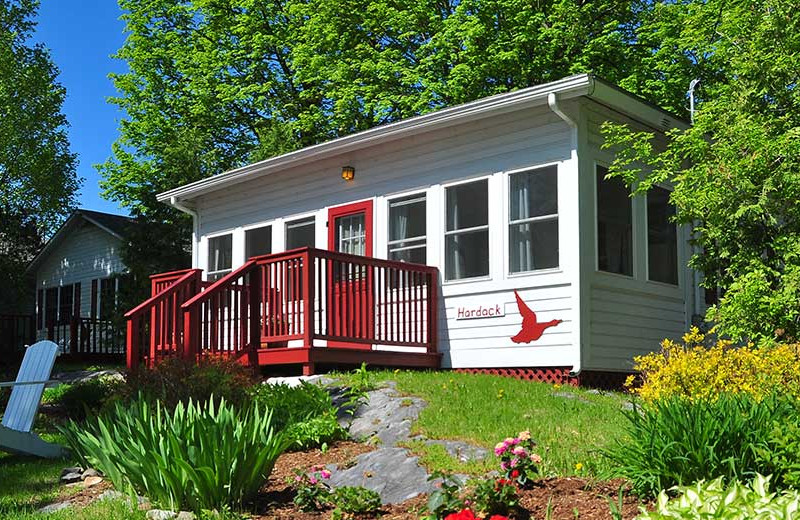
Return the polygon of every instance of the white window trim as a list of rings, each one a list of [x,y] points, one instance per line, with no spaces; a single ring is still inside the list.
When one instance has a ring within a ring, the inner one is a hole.
[[[562,247],[563,238],[561,212],[562,191],[561,187],[562,175],[562,161],[552,161],[502,172],[504,189],[503,200],[504,229],[503,238],[503,253],[504,271],[506,278],[512,278],[559,273],[563,272],[562,261]],[[510,268],[510,233],[512,225],[546,220],[558,220],[558,245],[559,251],[558,266],[550,268],[536,269],[524,271],[512,272]],[[556,170],[557,194],[557,205],[559,209],[558,213],[511,221],[510,216],[510,181],[512,175],[529,172],[554,166]]]
[[[594,160],[592,169],[593,197],[594,217],[593,221],[594,249],[594,263],[595,273],[616,277],[627,280],[634,280],[639,278],[639,273],[637,253],[637,237],[639,230],[639,225],[634,197],[629,197],[631,208],[631,217],[632,221],[631,230],[631,249],[632,273],[629,275],[602,270],[599,267],[599,220],[598,187],[597,170],[598,166],[606,168],[610,168],[610,162]]]
[[[675,223],[676,235],[676,254],[677,284],[673,284],[656,280],[650,279],[650,266],[649,262],[650,258],[648,201],[649,191],[645,196],[644,221],[645,237],[644,244],[645,260],[644,264],[645,274],[645,281],[650,284],[672,289],[679,288],[683,288],[683,283],[682,254],[681,238],[682,234],[682,227]],[[664,183],[655,183],[654,187],[662,188],[672,194],[674,188]]]
[[[249,231],[266,227],[270,227],[271,243],[271,254],[276,252],[275,241],[275,230],[277,219],[273,219],[268,221],[259,223],[242,226],[242,248],[244,261],[248,261],[246,234]]]
[[[226,274],[232,272],[234,268],[234,236],[237,230],[233,229],[206,235],[205,262],[206,263],[205,276],[207,281],[211,276],[215,276],[219,274]],[[231,235],[231,266],[229,269],[212,271],[210,268],[210,241],[215,238],[226,236],[227,235]]]
[[[317,220],[317,212],[310,212],[306,213],[298,214],[283,218],[283,234],[282,232],[283,252],[287,251],[289,226],[300,221],[306,220],[313,223],[314,227],[314,247],[316,247],[318,243],[318,238],[319,228]],[[327,212],[327,208],[323,211]]]
[[[483,281],[489,281],[493,279],[493,261],[491,251],[494,238],[494,233],[491,223],[492,213],[491,209],[492,199],[492,178],[503,172],[495,172],[441,184],[440,214],[442,238],[440,246],[440,261],[442,273],[442,285],[453,285]],[[488,230],[489,253],[488,258],[488,275],[454,279],[448,279],[446,255],[446,236],[459,233]],[[487,204],[488,212],[486,225],[451,231],[447,231],[447,190],[452,187],[477,182],[482,180],[487,180]]]

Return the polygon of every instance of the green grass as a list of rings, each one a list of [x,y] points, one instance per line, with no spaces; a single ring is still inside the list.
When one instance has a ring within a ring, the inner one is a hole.
[[[452,372],[378,371],[373,374],[378,381],[395,380],[400,393],[422,397],[428,403],[413,428],[413,432],[434,439],[457,439],[492,449],[496,443],[523,430],[530,430],[544,460],[545,474],[566,476],[570,475],[595,476],[608,468],[611,463],[600,455],[599,450],[610,447],[624,435],[624,418],[620,407],[628,397],[621,394],[594,395],[584,390],[565,386],[555,389],[553,385],[531,382],[496,376],[461,374]],[[441,446],[428,446],[411,441],[408,445],[429,469],[477,474],[496,467],[497,461],[492,455],[486,462],[462,464],[447,455]],[[577,397],[573,399],[554,396],[554,392],[569,392]]]

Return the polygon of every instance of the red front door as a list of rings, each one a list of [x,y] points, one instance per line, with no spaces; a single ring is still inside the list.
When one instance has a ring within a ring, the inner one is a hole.
[[[333,297],[328,313],[328,322],[329,334],[342,338],[343,341],[328,342],[333,346],[371,349],[371,343],[365,342],[374,338],[374,301],[372,293],[371,272],[360,264],[344,262],[332,262],[329,278]],[[372,201],[365,201],[328,209],[328,249],[332,251],[367,257],[373,257],[373,235],[372,230],[373,208]],[[353,342],[353,340],[364,341],[364,343]]]

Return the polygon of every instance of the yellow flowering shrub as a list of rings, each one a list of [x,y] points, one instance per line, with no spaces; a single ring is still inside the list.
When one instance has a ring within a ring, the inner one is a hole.
[[[777,345],[768,347],[756,347],[751,344],[744,346],[734,346],[730,341],[722,340],[710,341],[694,326],[679,342],[664,340],[661,345],[661,351],[634,358],[634,367],[641,375],[641,385],[635,386],[632,376],[625,384],[629,389],[647,402],[676,395],[698,400],[713,399],[723,393],[735,394],[742,393],[749,394],[759,400],[774,391],[800,398],[800,344]]]

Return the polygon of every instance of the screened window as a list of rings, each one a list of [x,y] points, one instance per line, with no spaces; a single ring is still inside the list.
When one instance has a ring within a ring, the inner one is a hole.
[[[74,288],[72,285],[69,285],[60,287],[59,294],[59,307],[58,314],[59,312],[58,324],[69,324],[72,317],[73,306]]]
[[[111,319],[114,314],[116,303],[116,296],[117,292],[116,287],[116,279],[111,278],[100,279],[99,303],[100,319],[105,320]]]
[[[314,247],[316,242],[315,239],[315,217],[309,217],[302,219],[293,221],[286,224],[286,250],[290,250],[305,247]]]
[[[511,273],[522,272],[559,267],[558,209],[558,195],[557,166],[553,166],[510,175],[509,194],[509,269]]]
[[[210,238],[208,242],[208,281],[215,281],[231,271],[232,267],[232,234]]]
[[[46,289],[45,296],[45,314],[44,318],[46,327],[57,324],[57,316],[59,305],[59,289],[56,287]]]
[[[426,196],[422,194],[393,200],[389,202],[389,228],[388,259],[393,260],[421,264],[425,264],[427,260],[426,255]]]
[[[632,276],[633,272],[632,226],[632,202],[629,189],[620,178],[604,179],[608,172],[607,168],[598,165],[596,174],[597,180],[597,218],[598,270]]]
[[[675,215],[675,208],[669,202],[670,192],[666,189],[654,186],[647,194],[648,250],[648,276],[650,280],[676,285],[678,284],[677,226],[672,220]]]
[[[272,226],[262,227],[251,229],[245,231],[245,257],[248,259],[255,256],[267,255],[272,253]]]
[[[489,236],[488,213],[488,181],[484,180],[448,187],[446,191],[445,270],[447,280],[455,280],[489,275]]]

